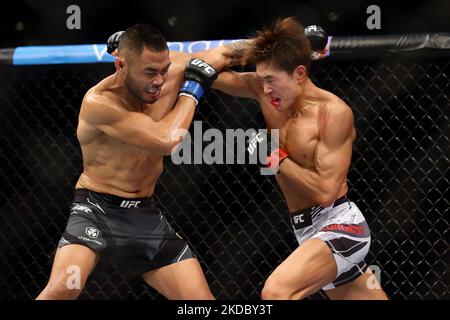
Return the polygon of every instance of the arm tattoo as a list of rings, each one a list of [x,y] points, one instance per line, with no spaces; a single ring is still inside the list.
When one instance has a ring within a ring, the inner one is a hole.
[[[224,46],[228,49],[223,54],[226,58],[230,59],[230,65],[236,65],[241,64],[241,60],[245,51],[246,51],[248,47],[252,44],[253,40],[240,40],[226,45]]]

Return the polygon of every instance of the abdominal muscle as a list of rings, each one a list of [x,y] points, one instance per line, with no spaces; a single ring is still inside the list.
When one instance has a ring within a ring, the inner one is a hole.
[[[318,203],[312,200],[310,196],[291,183],[286,179],[281,178],[283,177],[276,176],[276,179],[285,198],[290,213],[297,211],[301,209],[309,208],[318,205]],[[345,180],[338,194],[337,199],[345,195],[348,191],[348,186]]]
[[[76,189],[83,188],[102,193],[106,193],[128,198],[133,198],[148,197],[153,194],[157,180],[163,171],[163,157],[154,155],[147,151],[124,145],[122,148],[101,148],[93,148],[93,146],[83,147],[82,146],[84,169],[76,185]]]

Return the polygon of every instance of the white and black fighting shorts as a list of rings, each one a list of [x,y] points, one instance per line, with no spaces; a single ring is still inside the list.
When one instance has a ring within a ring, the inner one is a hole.
[[[324,290],[332,289],[352,281],[361,275],[367,270],[367,266],[364,260],[369,250],[371,240],[370,231],[363,215],[356,205],[346,197],[341,197],[330,207],[317,206],[310,208],[297,211],[290,214],[291,222],[297,240],[300,246],[308,239],[315,238],[323,240],[331,250],[337,265],[337,276],[335,280],[322,288]]]
[[[103,255],[110,257],[120,257],[128,271],[136,275],[190,258],[195,257],[188,245],[174,230],[159,209],[156,208],[153,197],[127,199],[108,194],[99,193],[84,189],[76,189],[67,226],[58,245],[59,248],[69,244],[80,244],[86,246]]]

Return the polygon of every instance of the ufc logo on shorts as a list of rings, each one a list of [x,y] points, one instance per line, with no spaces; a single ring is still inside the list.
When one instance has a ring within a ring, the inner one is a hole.
[[[257,143],[259,143],[264,140],[262,139],[264,138],[260,137],[260,133],[258,133],[251,141],[248,147],[247,148],[248,152],[252,155],[256,148]]]
[[[300,215],[294,216],[293,219],[295,224],[301,223],[304,222],[304,218],[303,216],[305,215],[301,214]]]
[[[131,207],[137,208],[138,206],[141,202],[142,201],[137,201],[123,200],[121,204],[120,203],[120,207],[127,208],[133,208]]]
[[[295,230],[298,230],[312,225],[312,218],[310,214],[308,213],[300,213],[293,216],[291,216],[291,221],[293,225]]]
[[[203,67],[204,68],[206,72],[210,74],[215,72],[213,68],[209,65],[207,64],[203,61],[198,59],[195,59],[190,63],[199,67]]]

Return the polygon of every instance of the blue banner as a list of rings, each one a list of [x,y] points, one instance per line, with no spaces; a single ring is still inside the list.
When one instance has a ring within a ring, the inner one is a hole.
[[[114,61],[114,57],[106,52],[106,44],[93,44],[89,45],[73,45],[51,46],[37,46],[17,47],[13,56],[13,65],[30,65],[53,64],[67,64],[90,63],[109,63]],[[210,41],[176,42],[168,42],[169,49],[175,51],[180,51],[188,53],[192,53],[217,47],[221,45],[233,42],[238,40],[214,40]]]

